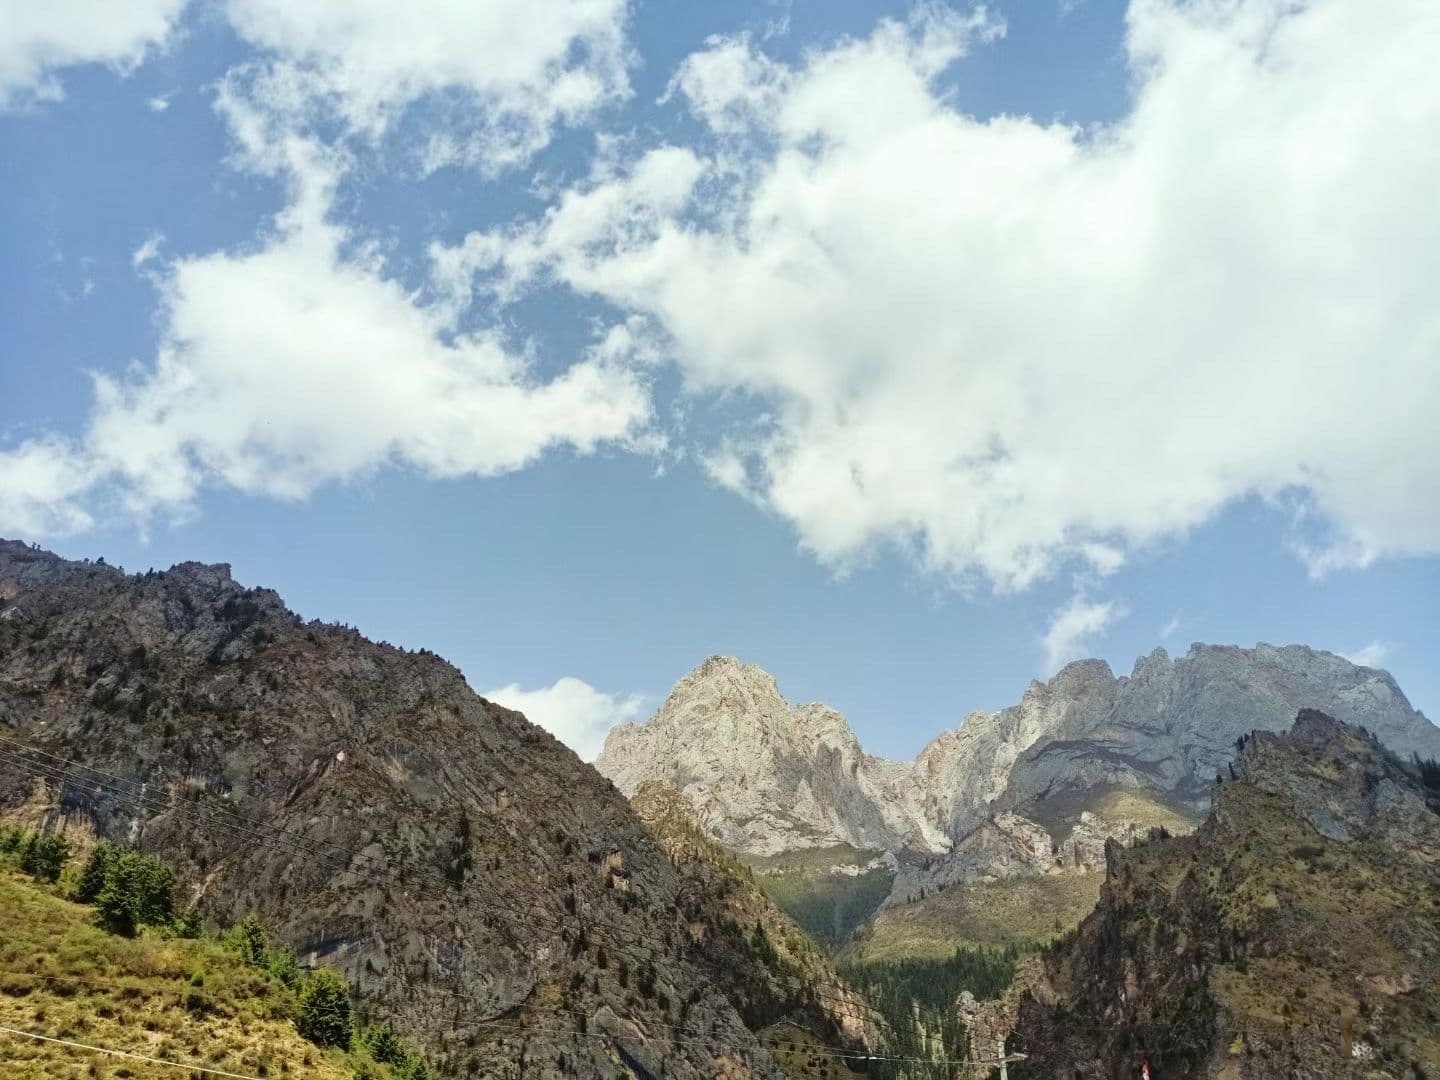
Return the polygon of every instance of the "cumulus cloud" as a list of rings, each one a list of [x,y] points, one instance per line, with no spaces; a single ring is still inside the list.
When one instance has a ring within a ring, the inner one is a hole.
[[[932,6],[787,65],[762,55],[749,39],[718,39],[682,65],[671,90],[712,132],[702,146],[645,148],[563,193],[541,218],[475,236],[435,257],[454,295],[467,272],[496,300],[556,284],[654,318],[691,394],[737,394],[763,416],[702,454],[713,477],[784,516],[818,558],[840,568],[889,545],[911,552],[934,573],[1016,589],[1071,565],[1104,574],[1138,548],[1194,529],[1240,498],[1261,497],[1297,512],[1293,544],[1317,575],[1399,554],[1440,552],[1440,425],[1440,313],[1431,283],[1440,279],[1440,80],[1430,43],[1440,34],[1440,6],[1429,1],[1132,0],[1126,42],[1134,89],[1130,114],[1103,129],[1085,129],[1010,115],[979,121],[939,84],[941,71],[999,28],[994,18]]]
[[[409,107],[425,99],[432,113],[419,156],[424,168],[462,162],[493,171],[523,160],[549,140],[555,126],[583,121],[604,105],[627,97],[626,0],[429,0],[398,4],[385,0],[228,0],[226,11],[232,27],[267,58],[230,75],[249,97],[269,107],[272,121],[299,129],[334,120],[350,135],[374,140],[389,131]]]
[[[82,499],[92,482],[91,471],[85,454],[73,444],[59,438],[43,437],[26,441],[13,448],[0,451],[0,535],[32,537],[77,532],[92,526],[93,520]]]
[[[1094,643],[1115,623],[1128,614],[1124,605],[1112,600],[1092,600],[1082,593],[1077,593],[1064,605],[1055,611],[1041,641],[1045,656],[1045,675],[1053,674],[1069,661],[1093,655]]]
[[[514,0],[482,4],[429,0],[399,8],[385,2],[228,0],[223,11],[238,34],[260,51],[220,80],[215,104],[236,142],[232,163],[290,185],[291,203],[250,246],[164,261],[156,232],[131,257],[161,290],[161,344],[153,363],[95,378],[95,408],[85,433],[74,440],[39,437],[0,452],[0,531],[46,536],[87,528],[98,514],[184,514],[208,484],[298,500],[324,484],[361,478],[385,466],[408,467],[433,477],[488,476],[523,468],[554,447],[589,454],[605,443],[653,453],[664,441],[652,428],[646,368],[654,363],[654,338],[640,316],[622,317],[557,374],[541,378],[526,344],[472,318],[446,299],[430,304],[398,282],[367,237],[336,219],[333,196],[340,181],[420,101],[427,107],[426,124],[407,129],[407,147],[443,130],[449,150],[426,144],[427,165],[458,159],[492,171],[517,163],[548,141],[556,124],[576,122],[626,93],[625,0]],[[136,55],[161,29],[135,35]]]
[[[21,2],[5,4],[4,26],[0,28],[0,108],[64,97],[58,72],[65,67],[87,63],[103,63],[125,70],[139,63],[148,51],[164,44],[174,28],[188,0],[53,0],[43,3]]]
[[[1374,640],[1361,648],[1349,653],[1344,654],[1346,660],[1360,666],[1381,669],[1393,654],[1394,648],[1389,642]]]
[[[559,679],[551,686],[528,691],[513,683],[498,689],[484,692],[482,696],[504,706],[524,713],[528,719],[544,728],[571,748],[585,761],[593,761],[602,748],[605,736],[613,726],[640,719],[646,700],[640,695],[614,695],[601,692],[582,680],[567,676]]]
[[[586,454],[604,443],[638,440],[650,418],[650,400],[639,365],[630,359],[644,338],[623,325],[602,336],[590,352],[550,379],[540,379],[524,352],[511,348],[497,332],[458,333],[448,311],[423,305],[387,274],[382,259],[328,217],[337,167],[330,153],[308,142],[283,145],[294,195],[268,240],[257,248],[178,259],[158,272],[164,303],[162,344],[154,363],[121,377],[97,376],[95,412],[84,437],[74,443],[30,441],[6,453],[0,488],[0,531],[34,536],[83,528],[90,519],[85,500],[115,502],[141,521],[158,512],[184,512],[205,485],[218,484],[282,498],[303,498],[321,484],[363,477],[389,464],[440,477],[495,475],[521,468],[555,446]],[[137,265],[153,265],[149,241],[136,255]]]

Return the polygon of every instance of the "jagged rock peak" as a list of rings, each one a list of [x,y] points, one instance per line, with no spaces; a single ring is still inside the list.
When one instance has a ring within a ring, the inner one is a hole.
[[[791,705],[766,670],[731,657],[712,656],[680,681],[650,721],[618,726],[610,732],[595,765],[627,795],[634,795],[646,781],[657,781],[681,791],[704,828],[724,843],[743,852],[764,855],[797,848],[847,844],[863,849],[892,849],[917,843],[931,847],[937,838],[919,839],[925,831],[909,808],[903,787],[909,767],[868,756],[840,713],[820,703]]]
[[[703,826],[724,842],[756,855],[839,842],[945,852],[996,811],[1040,812],[1037,802],[1070,803],[1069,817],[1109,790],[1143,790],[1186,817],[1202,816],[1209,804],[1211,780],[1234,758],[1236,737],[1253,729],[1286,730],[1299,709],[1317,707],[1372,730],[1385,745],[1402,754],[1440,755],[1440,731],[1414,710],[1389,674],[1307,646],[1259,644],[1252,648],[1196,643],[1176,659],[1161,647],[1137,658],[1129,676],[1117,676],[1103,659],[1072,661],[1046,682],[1032,682],[1014,707],[969,713],[958,728],[938,734],[910,764],[868,756],[841,714],[819,703],[792,707],[765,670],[731,657],[712,657],[682,679],[652,720],[614,729],[596,765],[628,794],[649,778],[672,785],[691,801]]]

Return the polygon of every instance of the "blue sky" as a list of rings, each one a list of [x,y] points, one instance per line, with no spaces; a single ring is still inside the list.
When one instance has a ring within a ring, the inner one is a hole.
[[[1436,708],[1440,358],[1440,209],[1433,5],[1403,0],[1034,2],[974,6],[817,2],[667,5],[616,0],[370,5],[142,0],[77,16],[33,11],[0,31],[0,312],[0,533],[139,569],[191,558],[231,562],[240,581],[275,586],[297,611],[449,657],[479,689],[525,709],[589,754],[608,723],[645,716],[684,672],[714,652],[765,665],[790,697],[836,705],[874,752],[905,757],[972,709],[1003,706],[1066,659],[1100,654],[1122,672],[1157,644],[1304,642],[1388,666],[1419,708]]]

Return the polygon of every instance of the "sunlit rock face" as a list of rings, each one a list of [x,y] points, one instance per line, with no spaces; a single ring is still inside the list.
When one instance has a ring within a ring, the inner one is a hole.
[[[765,670],[729,657],[712,657],[680,681],[652,720],[612,730],[596,766],[629,795],[647,781],[660,781],[681,791],[710,835],[742,853],[761,856],[838,844],[925,856],[909,889],[1065,867],[1097,867],[1106,838],[1133,836],[1151,827],[1186,828],[1208,810],[1215,776],[1227,774],[1240,736],[1254,729],[1284,731],[1301,708],[1321,708],[1345,722],[1365,727],[1400,755],[1440,756],[1440,731],[1411,706],[1388,673],[1302,646],[1240,648],[1198,644],[1174,660],[1161,648],[1137,660],[1130,675],[1118,677],[1100,659],[1072,662],[1046,683],[1032,682],[1014,707],[969,713],[958,728],[939,735],[910,763],[867,755],[841,714],[821,704],[791,705]]]

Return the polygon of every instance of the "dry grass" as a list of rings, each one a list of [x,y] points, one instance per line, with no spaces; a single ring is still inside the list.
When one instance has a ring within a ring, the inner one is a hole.
[[[169,939],[149,934],[128,940],[98,928],[92,908],[70,903],[5,866],[0,866],[0,1024],[41,1034],[259,1077],[343,1080],[354,1073],[338,1052],[323,1052],[299,1037],[289,1017],[290,996],[284,987],[245,965],[214,942]],[[180,1070],[116,1058],[0,1034],[0,1072],[7,1080],[145,1078],[175,1080],[188,1074]]]

